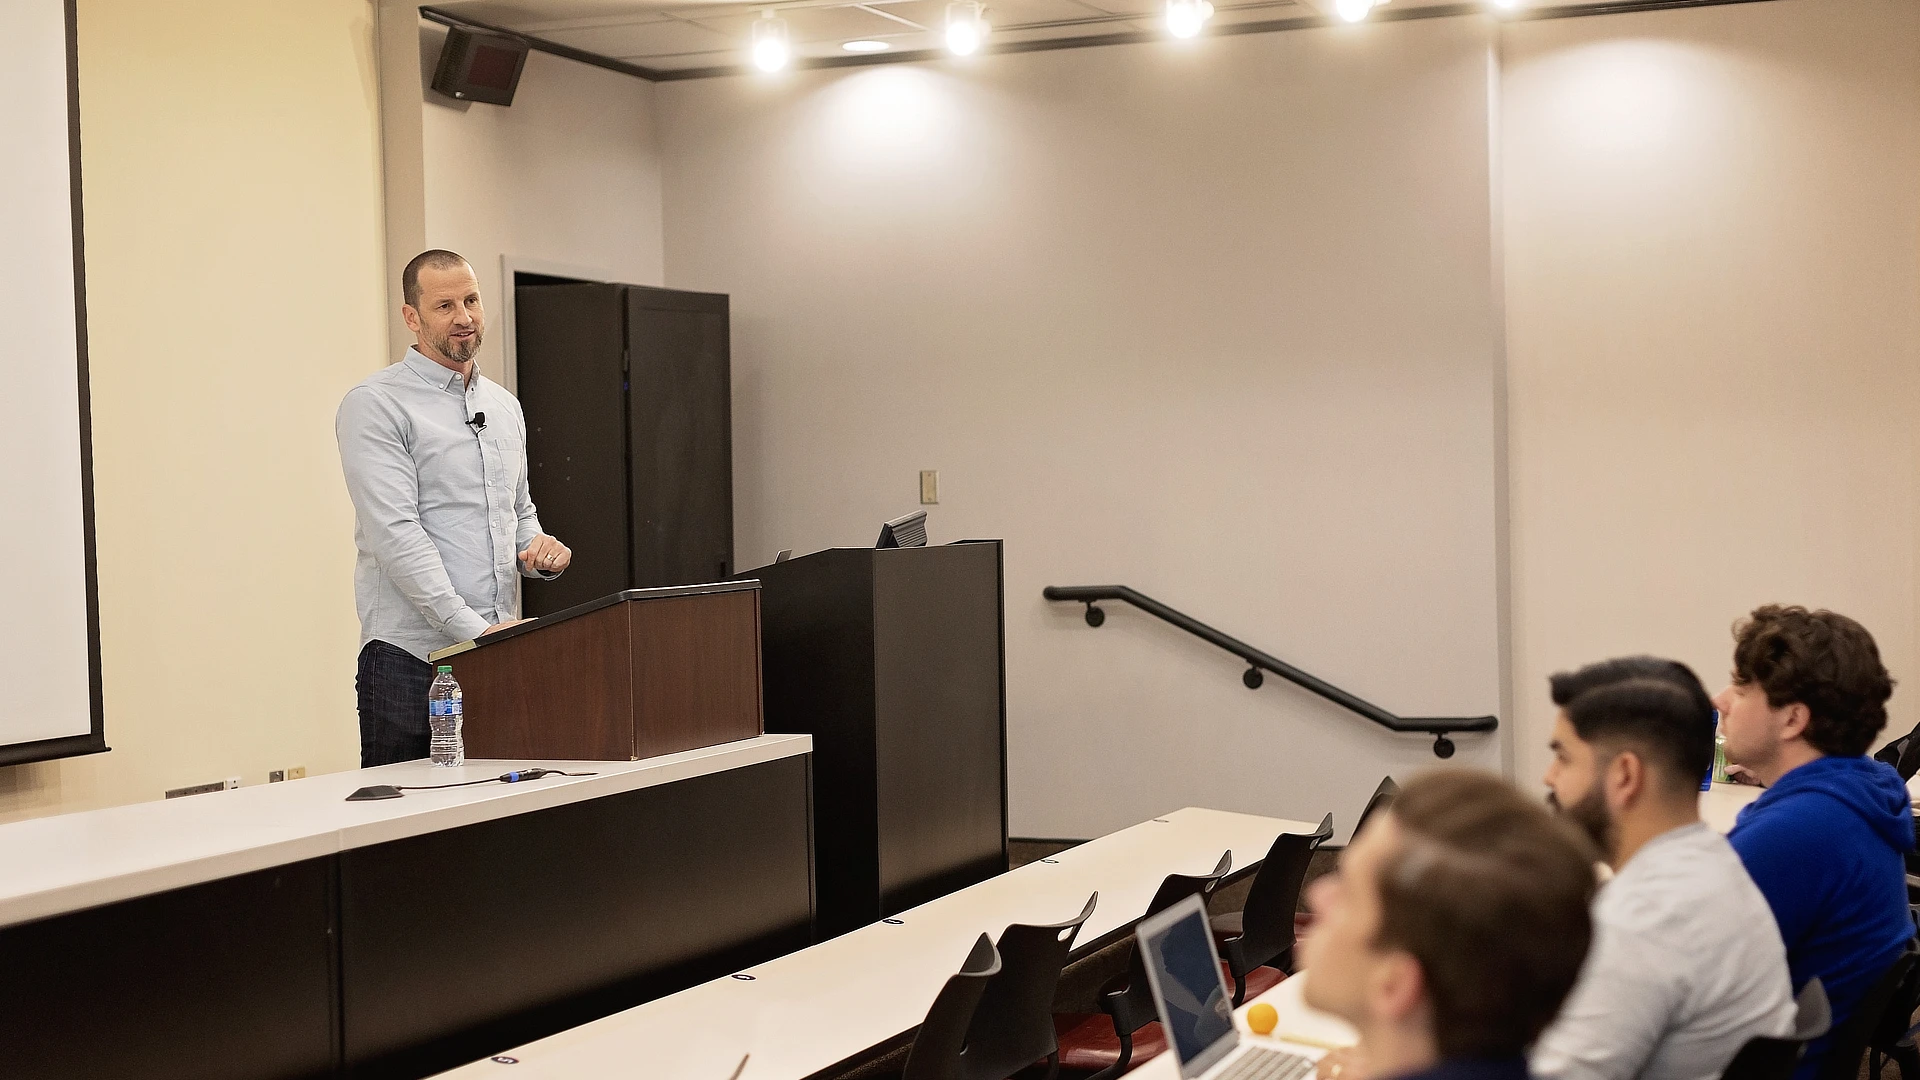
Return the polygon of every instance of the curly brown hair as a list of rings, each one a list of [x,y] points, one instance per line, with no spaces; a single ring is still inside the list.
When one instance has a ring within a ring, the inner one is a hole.
[[[1895,687],[1870,633],[1855,620],[1825,609],[1812,611],[1800,606],[1764,605],[1734,624],[1734,681],[1741,686],[1760,685],[1773,709],[1796,703],[1804,704],[1812,715],[1804,737],[1815,749],[1832,756],[1863,756],[1887,721],[1885,703]]]

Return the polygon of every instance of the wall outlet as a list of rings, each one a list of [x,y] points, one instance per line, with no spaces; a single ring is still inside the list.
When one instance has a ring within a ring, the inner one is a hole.
[[[286,771],[286,779],[291,780],[305,778],[307,774],[306,767],[297,765],[288,768]]]
[[[921,470],[920,475],[920,504],[925,505],[936,505],[938,501],[938,479],[937,470]]]
[[[225,780],[224,785],[227,790],[236,789],[241,786],[241,777],[237,776],[231,776]]]
[[[276,783],[284,781],[286,778],[285,770],[278,770],[270,770],[267,776],[268,783]]]

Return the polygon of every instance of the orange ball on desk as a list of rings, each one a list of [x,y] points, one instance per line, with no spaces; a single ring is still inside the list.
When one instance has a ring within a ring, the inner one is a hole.
[[[1273,1005],[1266,1003],[1255,1003],[1246,1011],[1246,1019],[1251,1032],[1260,1035],[1268,1035],[1275,1029],[1278,1019],[1277,1011]]]

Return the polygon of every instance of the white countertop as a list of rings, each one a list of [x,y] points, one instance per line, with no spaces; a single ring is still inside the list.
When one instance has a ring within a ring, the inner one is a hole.
[[[1316,824],[1190,807],[1086,843],[899,914],[899,926],[881,922],[743,971],[752,981],[727,976],[506,1052],[519,1063],[508,1073],[495,1061],[480,1061],[448,1074],[459,1077],[499,1075],[502,1080],[647,1076],[726,1080],[746,1053],[752,1057],[739,1080],[798,1080],[918,1025],[946,979],[958,970],[979,933],[997,936],[1013,922],[1044,924],[1071,919],[1097,889],[1101,900],[1078,937],[1083,944],[1139,920],[1162,880],[1169,873],[1205,874],[1228,848],[1236,869],[1263,858],[1277,835],[1284,832],[1311,833]]]
[[[1760,796],[1764,789],[1755,786],[1725,783],[1714,783],[1710,790],[1702,792],[1699,799],[1701,816],[1710,827],[1722,834],[1730,832],[1734,826],[1736,817],[1741,810]]]
[[[418,761],[178,798],[0,824],[0,927],[371,845],[667,783],[811,752],[810,735],[764,735],[757,738],[633,762],[470,761],[462,768],[436,768]],[[434,791],[409,791],[400,799],[349,803],[345,796],[362,786],[442,784],[493,777],[509,770],[539,767],[597,773],[590,777],[562,777]]]

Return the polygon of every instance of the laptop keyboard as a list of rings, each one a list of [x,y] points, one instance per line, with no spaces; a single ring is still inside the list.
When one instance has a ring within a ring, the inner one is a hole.
[[[1295,1054],[1255,1047],[1251,1047],[1219,1072],[1214,1074],[1209,1080],[1300,1080],[1313,1072],[1314,1060]]]

